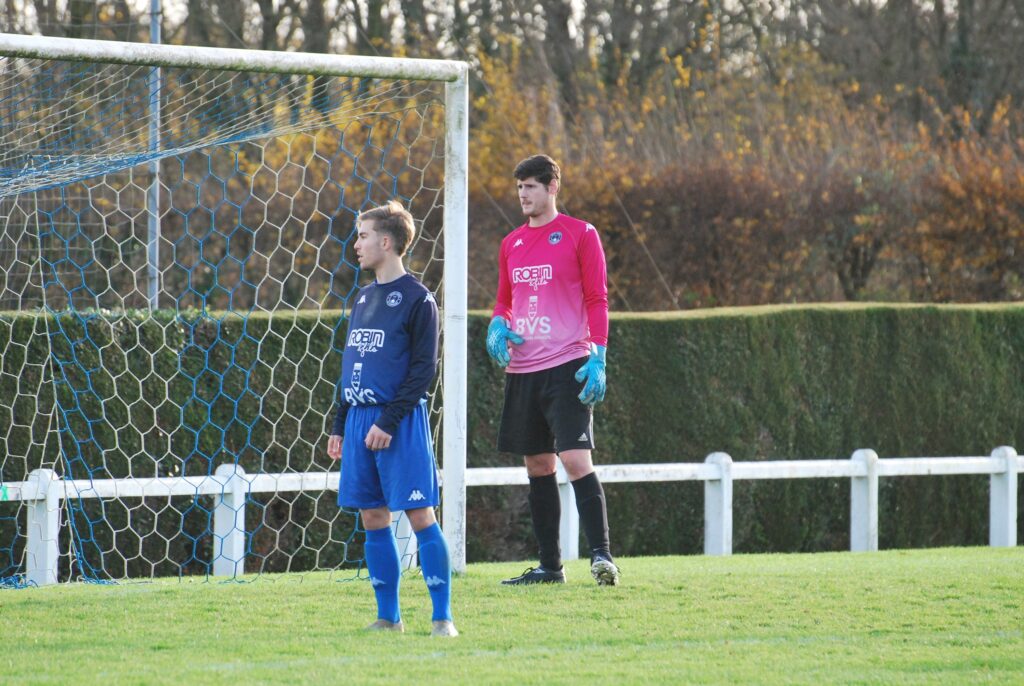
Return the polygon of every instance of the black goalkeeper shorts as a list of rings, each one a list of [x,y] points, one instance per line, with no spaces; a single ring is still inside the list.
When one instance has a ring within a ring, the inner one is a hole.
[[[583,357],[549,369],[526,373],[506,373],[505,396],[497,447],[499,451],[520,454],[525,456],[577,449],[593,449],[593,408],[582,403],[578,397],[585,383],[575,381],[575,374],[589,358]]]

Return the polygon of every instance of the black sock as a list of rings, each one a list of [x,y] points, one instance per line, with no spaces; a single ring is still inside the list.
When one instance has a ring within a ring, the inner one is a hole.
[[[561,507],[556,474],[539,477],[530,477],[529,505],[535,534],[539,545],[539,557],[541,566],[552,571],[561,569],[562,565],[559,542],[559,532]]]
[[[586,476],[571,482],[574,489],[577,507],[584,532],[592,553],[602,552],[610,555],[610,548],[605,495],[601,484],[596,473],[592,472]]]

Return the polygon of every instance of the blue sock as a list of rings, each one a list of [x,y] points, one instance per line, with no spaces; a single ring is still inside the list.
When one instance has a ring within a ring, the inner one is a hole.
[[[437,522],[416,533],[421,570],[433,604],[433,621],[444,620],[452,620],[450,600],[451,596],[451,566],[448,544]]]
[[[376,530],[367,530],[364,553],[378,607],[378,618],[393,622],[400,622],[399,595],[399,586],[401,575],[401,564],[396,540],[390,527]]]

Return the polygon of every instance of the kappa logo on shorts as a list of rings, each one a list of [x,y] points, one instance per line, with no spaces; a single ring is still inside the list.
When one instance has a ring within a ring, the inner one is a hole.
[[[421,501],[426,499],[425,497],[419,489],[414,489],[410,494],[408,498],[409,501]]]

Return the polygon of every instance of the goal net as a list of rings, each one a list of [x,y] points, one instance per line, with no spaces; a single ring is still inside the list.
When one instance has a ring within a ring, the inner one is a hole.
[[[445,529],[460,567],[463,504],[465,344],[465,68],[461,63],[159,46],[0,35],[0,507],[0,582],[6,586],[58,581],[333,569],[357,576],[362,554],[358,517],[336,508],[337,469],[326,454],[326,433],[334,413],[350,298],[373,274],[361,274],[352,249],[357,213],[395,198],[412,211],[418,231],[406,264],[436,294],[443,315],[443,372],[431,398],[432,421],[445,483]]]

